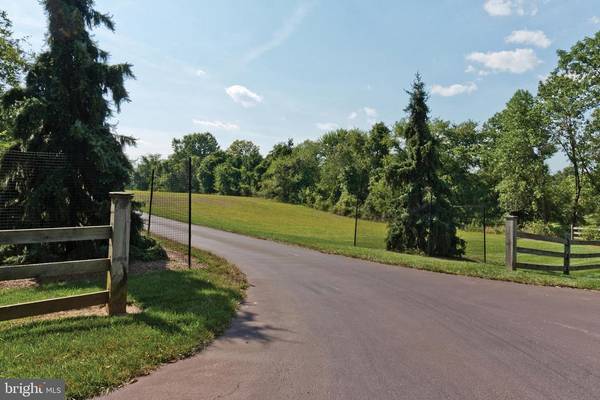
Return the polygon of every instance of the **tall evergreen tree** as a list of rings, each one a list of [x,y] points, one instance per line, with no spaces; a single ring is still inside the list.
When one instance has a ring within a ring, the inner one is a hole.
[[[18,219],[34,225],[52,224],[65,226],[96,225],[107,222],[109,213],[109,192],[124,190],[132,167],[123,151],[124,144],[131,144],[133,140],[113,133],[109,120],[114,110],[119,111],[122,103],[130,100],[123,80],[133,77],[130,64],[108,64],[109,54],[99,48],[89,32],[95,28],[103,26],[113,32],[114,26],[110,16],[94,10],[94,0],[43,0],[43,4],[48,18],[47,50],[38,55],[26,76],[24,86],[10,90],[3,97],[4,105],[18,105],[18,112],[10,132],[16,142],[11,149],[17,151],[58,153],[67,160],[66,165],[33,173],[25,176],[20,175],[20,167],[14,163],[3,162],[0,166],[0,178],[17,189],[13,203],[20,203],[22,211]],[[134,237],[140,224],[137,220],[132,229]]]
[[[409,104],[405,110],[409,115],[403,132],[406,145],[405,159],[397,161],[390,166],[387,177],[393,188],[394,196],[387,240],[387,250],[425,252],[430,255],[443,256],[456,256],[464,253],[464,242],[457,237],[453,210],[448,200],[449,194],[448,186],[440,177],[440,159],[437,150],[438,144],[429,129],[427,98],[426,88],[418,73],[412,85]]]

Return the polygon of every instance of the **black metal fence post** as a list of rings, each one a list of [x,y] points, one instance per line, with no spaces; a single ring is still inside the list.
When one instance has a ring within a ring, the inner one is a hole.
[[[568,275],[569,275],[570,271],[570,264],[571,242],[571,236],[568,232],[565,236],[564,251],[563,272],[563,274]]]
[[[483,206],[483,253],[483,259],[484,263],[487,263],[487,252],[486,233],[486,208],[487,207]]]
[[[188,268],[192,269],[191,268],[191,232],[192,210],[192,161],[190,156],[188,159]]]
[[[355,215],[354,234],[354,238],[353,245],[356,246],[357,242],[357,228],[358,218],[359,204],[359,200],[357,195],[356,197]]]
[[[150,200],[149,207],[148,222],[147,233],[150,234],[151,222],[152,211],[153,199],[154,185],[155,173],[155,169],[152,169],[151,177],[150,190]]]

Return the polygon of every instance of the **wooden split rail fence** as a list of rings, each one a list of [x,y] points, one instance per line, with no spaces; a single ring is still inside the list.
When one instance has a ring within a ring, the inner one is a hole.
[[[106,290],[91,293],[10,305],[0,307],[0,321],[14,319],[107,304],[109,316],[126,313],[128,267],[129,263],[129,244],[132,194],[113,191],[111,195],[111,206],[110,225],[100,226],[14,230],[0,230],[0,244],[25,244],[95,240],[109,240],[108,258],[11,266],[0,266],[0,281],[44,277],[107,272]]]
[[[517,216],[507,216],[505,228],[505,261],[506,267],[510,270],[525,269],[547,271],[562,271],[565,275],[574,270],[600,269],[600,264],[579,265],[571,266],[571,259],[581,259],[600,258],[600,253],[571,253],[571,245],[600,246],[600,241],[571,239],[571,233],[565,234],[564,238],[541,235],[518,231],[517,226]],[[563,260],[562,265],[550,265],[518,262],[517,254],[525,254],[561,258]],[[517,242],[519,238],[554,243],[563,244],[563,251],[552,251],[518,246]]]

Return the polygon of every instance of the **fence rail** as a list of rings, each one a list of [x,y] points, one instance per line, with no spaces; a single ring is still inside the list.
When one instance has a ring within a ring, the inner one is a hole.
[[[577,240],[573,239],[573,228],[563,239],[561,238],[529,233],[517,230],[517,216],[506,216],[505,235],[505,263],[507,268],[514,271],[519,268],[523,269],[547,271],[563,271],[564,274],[568,274],[573,270],[578,270],[595,269],[600,268],[600,264],[582,265],[571,266],[571,259],[600,258],[600,253],[571,253],[571,245],[583,245],[600,246],[600,241],[590,240]],[[563,252],[531,248],[518,246],[518,238],[554,243],[563,244]],[[562,265],[552,265],[533,263],[528,263],[518,262],[518,254],[524,254],[560,258],[564,259]]]
[[[76,227],[56,228],[34,229],[5,230],[0,232],[0,243],[5,244],[23,244],[40,243],[63,242],[75,241],[96,240],[109,239],[111,235],[112,230],[111,226],[91,226],[89,227]]]
[[[110,270],[110,259],[106,258],[102,259],[98,259],[58,262],[34,264],[14,266],[0,266],[0,280],[9,280],[26,279],[40,277],[44,278],[62,276],[73,274],[85,274],[102,272],[106,272]]]
[[[131,208],[131,194],[116,192],[111,194],[111,210],[110,225],[106,226],[10,230],[0,231],[0,244],[22,244],[109,239],[109,251],[108,258],[23,265],[13,266],[0,266],[0,280],[11,280],[41,277],[51,277],[80,274],[107,272],[107,287],[105,291],[10,305],[0,307],[0,321],[89,307],[90,306],[107,304],[109,315],[122,314],[126,312],[127,286]]]

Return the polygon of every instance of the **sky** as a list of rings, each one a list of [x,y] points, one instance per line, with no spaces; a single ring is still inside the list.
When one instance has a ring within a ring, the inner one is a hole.
[[[126,82],[132,100],[113,118],[117,132],[138,138],[138,146],[126,151],[133,160],[146,153],[170,154],[172,139],[193,132],[212,132],[224,149],[235,139],[253,140],[265,155],[274,144],[292,138],[298,143],[306,139],[315,139],[331,129],[355,127],[367,130],[376,120],[391,125],[403,117],[408,98],[406,93],[417,71],[421,74],[430,93],[431,117],[459,122],[469,120],[483,122],[501,109],[518,88],[536,92],[537,85],[556,65],[556,49],[569,49],[575,42],[600,30],[600,3],[596,0],[372,0],[280,0],[211,0],[104,0],[96,2],[97,10],[112,14],[116,25],[115,33],[100,29],[94,32],[100,47],[111,53],[111,63],[132,63],[136,79]],[[37,0],[0,0],[0,9],[6,10],[13,22],[16,36],[27,36],[32,51],[43,49],[46,24],[43,8]],[[550,163],[554,171],[565,165],[565,159],[557,155]]]

